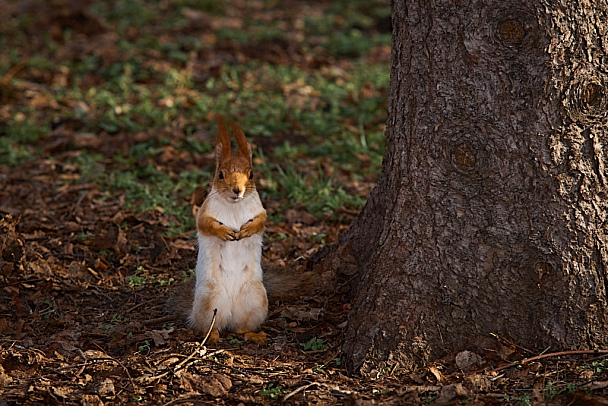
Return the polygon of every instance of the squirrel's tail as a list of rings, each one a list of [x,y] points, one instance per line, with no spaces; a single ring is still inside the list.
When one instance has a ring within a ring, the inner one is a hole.
[[[194,298],[196,278],[192,276],[184,282],[179,285],[173,295],[169,299],[167,303],[167,310],[172,314],[182,319],[190,321]]]
[[[289,272],[284,270],[274,269],[269,269],[264,272],[263,283],[266,290],[270,302],[274,302],[280,300],[287,300],[295,298],[304,294],[310,293],[315,290],[315,286],[313,282],[316,278],[313,277],[314,272],[310,271],[306,272]]]

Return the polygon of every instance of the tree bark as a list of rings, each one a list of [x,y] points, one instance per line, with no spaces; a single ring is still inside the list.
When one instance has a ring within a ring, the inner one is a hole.
[[[606,162],[608,91],[608,6],[606,1],[548,0],[543,1],[463,0],[392,0],[393,39],[386,151],[381,179],[342,244],[353,255],[360,269],[343,349],[349,371],[378,369],[388,362],[408,368],[457,351],[475,348],[493,333],[533,351],[607,347],[607,231],[608,207]]]

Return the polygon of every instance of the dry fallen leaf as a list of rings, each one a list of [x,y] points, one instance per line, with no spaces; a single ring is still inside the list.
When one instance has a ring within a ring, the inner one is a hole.
[[[158,330],[146,331],[145,336],[153,339],[155,346],[161,346],[166,344],[169,339],[170,335],[175,329],[176,328],[172,327],[169,329]]]

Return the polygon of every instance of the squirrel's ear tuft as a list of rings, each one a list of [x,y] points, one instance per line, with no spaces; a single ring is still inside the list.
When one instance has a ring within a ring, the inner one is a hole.
[[[247,143],[247,152],[249,163],[252,164],[252,148],[250,143]]]
[[[216,172],[217,172],[221,164],[224,160],[222,152],[223,150],[223,144],[220,142],[219,141],[216,145],[215,151],[216,165]]]
[[[252,160],[251,146],[247,141],[244,133],[235,121],[231,119],[230,122],[232,129],[234,133],[237,144],[239,155],[240,155],[248,159],[251,164]]]
[[[220,159],[223,161],[229,158],[231,153],[231,138],[230,133],[222,115],[216,114],[212,114],[214,120],[217,124],[218,128],[218,135],[216,143],[216,160]],[[218,157],[218,150],[220,155]]]

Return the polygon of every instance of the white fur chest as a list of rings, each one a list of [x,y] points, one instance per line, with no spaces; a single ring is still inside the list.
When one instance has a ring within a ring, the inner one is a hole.
[[[214,189],[209,192],[209,196],[205,202],[205,214],[214,218],[235,231],[239,231],[240,227],[248,221],[252,219],[264,210],[257,191],[254,191],[237,202],[229,200],[224,197]]]
[[[197,264],[197,285],[201,284],[210,279],[220,281],[224,289],[237,291],[246,282],[257,279],[262,280],[261,257],[262,245],[263,241],[262,234],[256,234],[238,241],[224,241],[217,237],[203,234],[199,232],[198,236],[199,248]],[[257,192],[253,192],[240,201],[236,202],[229,201],[212,189],[209,196],[204,205],[205,214],[215,219],[237,232],[246,223],[264,210]]]

